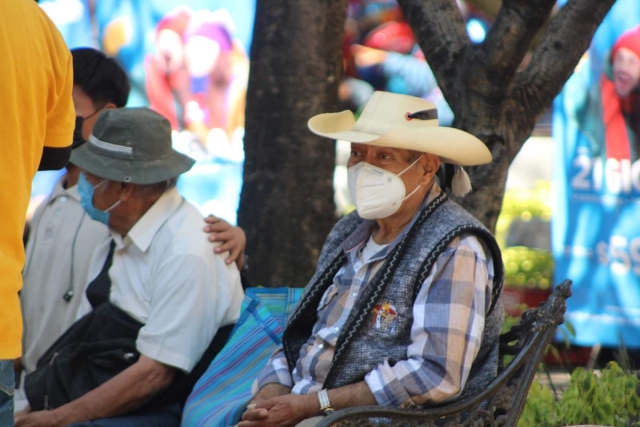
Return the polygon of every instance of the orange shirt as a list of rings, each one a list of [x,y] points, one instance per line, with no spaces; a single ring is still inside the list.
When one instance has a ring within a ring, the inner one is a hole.
[[[71,95],[73,80],[71,55],[62,37],[52,22],[33,0],[0,0],[0,208],[2,212],[0,224],[0,359],[9,359],[21,356],[22,323],[18,293],[22,284],[21,272],[24,264],[24,251],[22,238],[33,177],[39,165],[44,146],[58,148],[71,145],[75,119],[75,114]]]

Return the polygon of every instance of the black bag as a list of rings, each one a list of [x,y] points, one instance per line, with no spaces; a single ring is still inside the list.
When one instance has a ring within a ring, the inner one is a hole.
[[[47,351],[38,361],[36,370],[25,377],[25,391],[32,410],[54,409],[78,398],[109,380],[138,361],[140,356],[136,349],[136,340],[142,324],[111,303],[104,303],[72,325]],[[188,375],[179,371],[170,386],[141,409],[159,408],[176,403],[184,404],[195,384],[217,354],[225,345],[234,327],[233,323],[220,328],[199,361]]]
[[[25,391],[32,410],[54,409],[80,397],[112,378],[138,361],[140,355],[136,349],[135,342],[142,324],[111,303],[105,303],[77,321],[56,341],[38,361],[36,370],[25,377]]]

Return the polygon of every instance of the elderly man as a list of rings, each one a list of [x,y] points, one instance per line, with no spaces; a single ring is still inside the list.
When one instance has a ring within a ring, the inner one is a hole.
[[[67,172],[56,184],[52,193],[37,209],[31,222],[31,231],[26,250],[27,256],[23,272],[24,284],[21,294],[22,307],[24,314],[23,356],[19,361],[27,373],[34,371],[38,360],[53,343],[76,319],[77,313],[87,281],[88,271],[94,249],[109,236],[109,230],[105,224],[90,219],[81,205],[77,185],[80,173],[79,167],[70,162],[66,167]],[[129,96],[130,84],[125,71],[117,61],[92,48],[78,48],[71,51],[73,62],[73,86],[72,97],[76,112],[76,122],[72,148],[76,149],[86,143],[101,111],[124,107]],[[236,257],[242,252],[244,244],[244,232],[238,227],[232,227],[224,221],[209,216],[215,241],[229,240],[222,249],[238,241],[234,248]],[[238,262],[243,260],[239,255]]]
[[[349,187],[357,210],[339,221],[329,235],[321,254],[317,269],[285,331],[282,346],[273,356],[256,381],[257,392],[243,415],[239,427],[314,425],[317,417],[335,409],[372,404],[408,408],[436,403],[476,393],[495,377],[497,371],[498,339],[504,314],[500,299],[503,277],[501,256],[494,238],[476,219],[447,197],[435,178],[442,161],[459,166],[453,180],[454,193],[463,193],[469,178],[460,166],[487,163],[492,159],[490,153],[480,140],[460,130],[439,127],[434,103],[410,96],[375,92],[356,122],[350,111],[313,117],[308,124],[314,133],[330,138],[352,141],[352,150],[349,162]]]
[[[195,368],[202,365],[203,357],[219,328],[237,321],[243,294],[236,264],[227,264],[222,254],[214,254],[201,226],[202,218],[196,209],[180,196],[175,187],[177,177],[191,168],[193,160],[171,149],[171,126],[165,118],[147,108],[107,110],[101,113],[87,143],[73,151],[71,161],[83,170],[78,186],[82,206],[91,218],[109,226],[113,239],[97,249],[89,274],[95,278],[87,287],[83,310],[89,313],[77,321],[48,351],[38,363],[38,369],[26,378],[26,392],[32,409],[45,409],[17,417],[17,426],[61,425],[88,426],[120,426],[135,425],[178,426],[180,421],[179,388]]]

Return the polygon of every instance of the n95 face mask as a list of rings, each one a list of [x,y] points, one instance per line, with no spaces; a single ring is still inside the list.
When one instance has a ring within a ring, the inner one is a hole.
[[[405,186],[400,176],[417,163],[420,157],[397,175],[393,173],[365,162],[361,162],[348,169],[348,185],[352,200],[355,204],[358,214],[365,219],[378,219],[385,218],[395,213],[399,208],[403,201],[415,193],[420,188],[420,184],[407,196]]]

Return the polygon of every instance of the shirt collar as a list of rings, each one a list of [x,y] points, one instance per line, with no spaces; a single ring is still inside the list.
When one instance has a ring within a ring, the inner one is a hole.
[[[359,224],[351,235],[343,242],[342,247],[345,253],[348,253],[363,246],[371,235],[373,231],[377,228],[377,224],[375,220],[364,220]],[[421,213],[436,197],[440,195],[442,191],[437,181],[434,180],[433,184],[423,201],[421,206],[411,220],[398,236],[379,254],[377,254],[376,258],[384,257],[398,244],[411,228]]]
[[[77,184],[72,187],[67,189],[66,191],[69,196],[75,199],[79,202],[80,201],[80,197],[78,189],[78,185]]]
[[[51,194],[49,203],[52,203],[60,197],[70,197],[74,199],[79,202],[80,198],[76,185],[70,188],[64,188],[64,185],[67,179],[67,174],[65,174],[57,181],[55,185]]]
[[[146,252],[156,234],[164,224],[182,204],[184,201],[178,192],[176,188],[172,188],[161,196],[141,218],[137,221],[124,239],[117,233],[112,233],[118,249],[119,249],[131,243],[135,244],[142,252]]]

